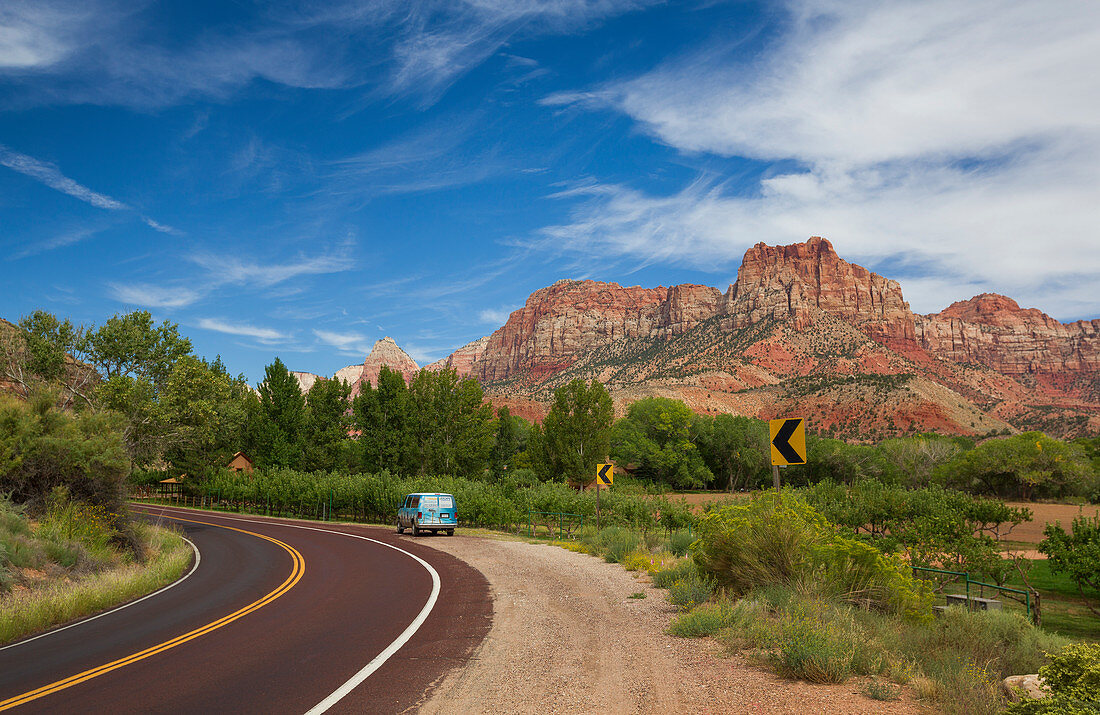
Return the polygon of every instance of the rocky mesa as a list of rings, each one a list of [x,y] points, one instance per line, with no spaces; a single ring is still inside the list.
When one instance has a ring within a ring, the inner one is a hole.
[[[784,246],[755,245],[746,252],[735,283],[726,292],[700,285],[642,288],[595,281],[563,280],[533,293],[500,329],[437,362],[476,378],[500,399],[545,400],[548,390],[572,377],[601,378],[620,402],[655,393],[682,397],[699,412],[728,411],[765,416],[777,409],[798,409],[798,400],[816,406],[820,425],[859,424],[859,410],[866,412],[867,390],[837,394],[835,380],[874,382],[881,408],[883,429],[899,431],[932,428],[971,433],[1004,428],[1043,428],[1065,432],[1100,428],[1100,320],[1063,324],[1036,309],[1023,309],[1006,297],[986,293],[929,315],[913,314],[898,282],[841,259],[827,240],[816,236],[803,243]],[[891,378],[893,387],[885,390],[882,375]]]

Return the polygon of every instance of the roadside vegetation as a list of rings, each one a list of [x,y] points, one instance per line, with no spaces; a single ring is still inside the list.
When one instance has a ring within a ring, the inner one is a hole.
[[[1035,626],[1019,610],[975,611],[952,606],[933,617],[934,584],[916,577],[903,559],[885,555],[830,521],[796,490],[786,489],[781,493],[761,493],[746,503],[714,509],[704,517],[693,537],[685,533],[643,535],[620,527],[582,530],[577,540],[555,544],[622,563],[627,569],[647,573],[678,611],[670,625],[670,633],[685,638],[714,637],[731,653],[739,653],[771,668],[784,677],[822,683],[862,682],[861,692],[871,699],[896,700],[904,687],[941,713],[1000,713],[1008,705],[1000,684],[1007,675],[1067,670],[1063,679],[1075,689],[1067,696],[1013,706],[1011,713],[1093,712],[1100,693],[1100,652],[1095,644],[1075,645],[1070,639]]]
[[[37,519],[29,518],[23,509],[6,498],[0,499],[0,644],[8,643],[42,630],[95,613],[158,589],[180,577],[192,561],[192,550],[176,532],[145,524],[133,524],[125,542],[136,547],[136,551],[121,547],[117,516],[106,511],[104,507],[70,500],[66,490],[59,488],[53,492],[45,509]]]

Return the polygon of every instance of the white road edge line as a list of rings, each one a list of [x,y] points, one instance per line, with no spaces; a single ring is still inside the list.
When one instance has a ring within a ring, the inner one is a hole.
[[[308,711],[305,715],[319,715],[329,709],[363,682],[410,640],[427,618],[437,602],[441,587],[441,581],[438,573],[429,563],[412,553],[393,545],[367,537],[333,530],[274,521],[268,521],[226,516],[215,513],[203,512],[193,512],[188,509],[188,513],[208,514],[216,518],[323,532],[359,539],[381,545],[395,550],[408,556],[418,562],[430,573],[433,583],[432,591],[425,605],[417,616],[410,624],[395,640],[359,671],[327,697]]]
[[[19,646],[84,624],[119,611],[158,595],[180,584],[192,575],[198,569],[201,559],[200,553],[195,543],[180,534],[180,537],[192,547],[195,557],[194,564],[187,574],[168,585],[152,593],[112,609],[53,630],[4,646],[0,647],[0,651]]]

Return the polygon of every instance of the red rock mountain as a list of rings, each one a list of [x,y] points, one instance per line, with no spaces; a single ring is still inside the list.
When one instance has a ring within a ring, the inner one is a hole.
[[[402,374],[407,384],[420,369],[416,362],[389,337],[377,341],[363,363],[346,366],[338,371],[333,377],[347,382],[351,387],[351,398],[358,395],[364,382],[368,382],[373,386],[377,386],[378,377],[383,365]],[[302,392],[306,394],[319,379],[326,379],[312,373],[292,371],[291,374],[297,379]]]
[[[494,334],[463,347],[440,362],[481,381],[495,401],[544,402],[552,389],[574,377],[597,378],[609,386],[620,408],[633,399],[658,394],[683,399],[700,413],[728,412],[766,417],[778,414],[807,414],[816,428],[847,435],[902,433],[930,428],[971,434],[1011,428],[1036,428],[1067,435],[1100,429],[1100,320],[1063,324],[1035,309],[1023,309],[1004,296],[984,294],[931,315],[915,315],[904,300],[900,284],[840,258],[826,239],[815,237],[804,243],[777,247],[758,244],[746,252],[736,283],[725,292],[699,285],[645,288],[590,281],[561,281],[535,292]]]
[[[361,390],[363,383],[368,382],[373,386],[377,386],[378,378],[382,366],[386,364],[391,370],[402,373],[407,384],[420,369],[416,362],[395,343],[391,338],[387,336],[376,342],[371,351],[362,364],[362,370],[352,387],[351,395],[353,399]]]

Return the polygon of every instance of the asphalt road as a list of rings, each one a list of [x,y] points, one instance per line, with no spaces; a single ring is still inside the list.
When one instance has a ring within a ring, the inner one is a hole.
[[[45,695],[16,704],[16,712],[306,713],[342,688],[348,692],[326,712],[399,713],[414,707],[443,673],[465,662],[490,628],[492,607],[488,583],[479,572],[449,555],[383,528],[318,524],[155,507],[135,509],[180,525],[202,556],[193,573],[164,592],[110,614],[0,649],[0,703],[46,687]],[[413,556],[425,560],[439,576],[438,597],[430,604],[434,585],[432,571]],[[360,684],[348,682],[374,661],[375,668]],[[420,625],[405,643],[401,639],[420,617]],[[68,679],[76,683],[56,690],[47,687]],[[451,536],[421,537],[420,542]]]

